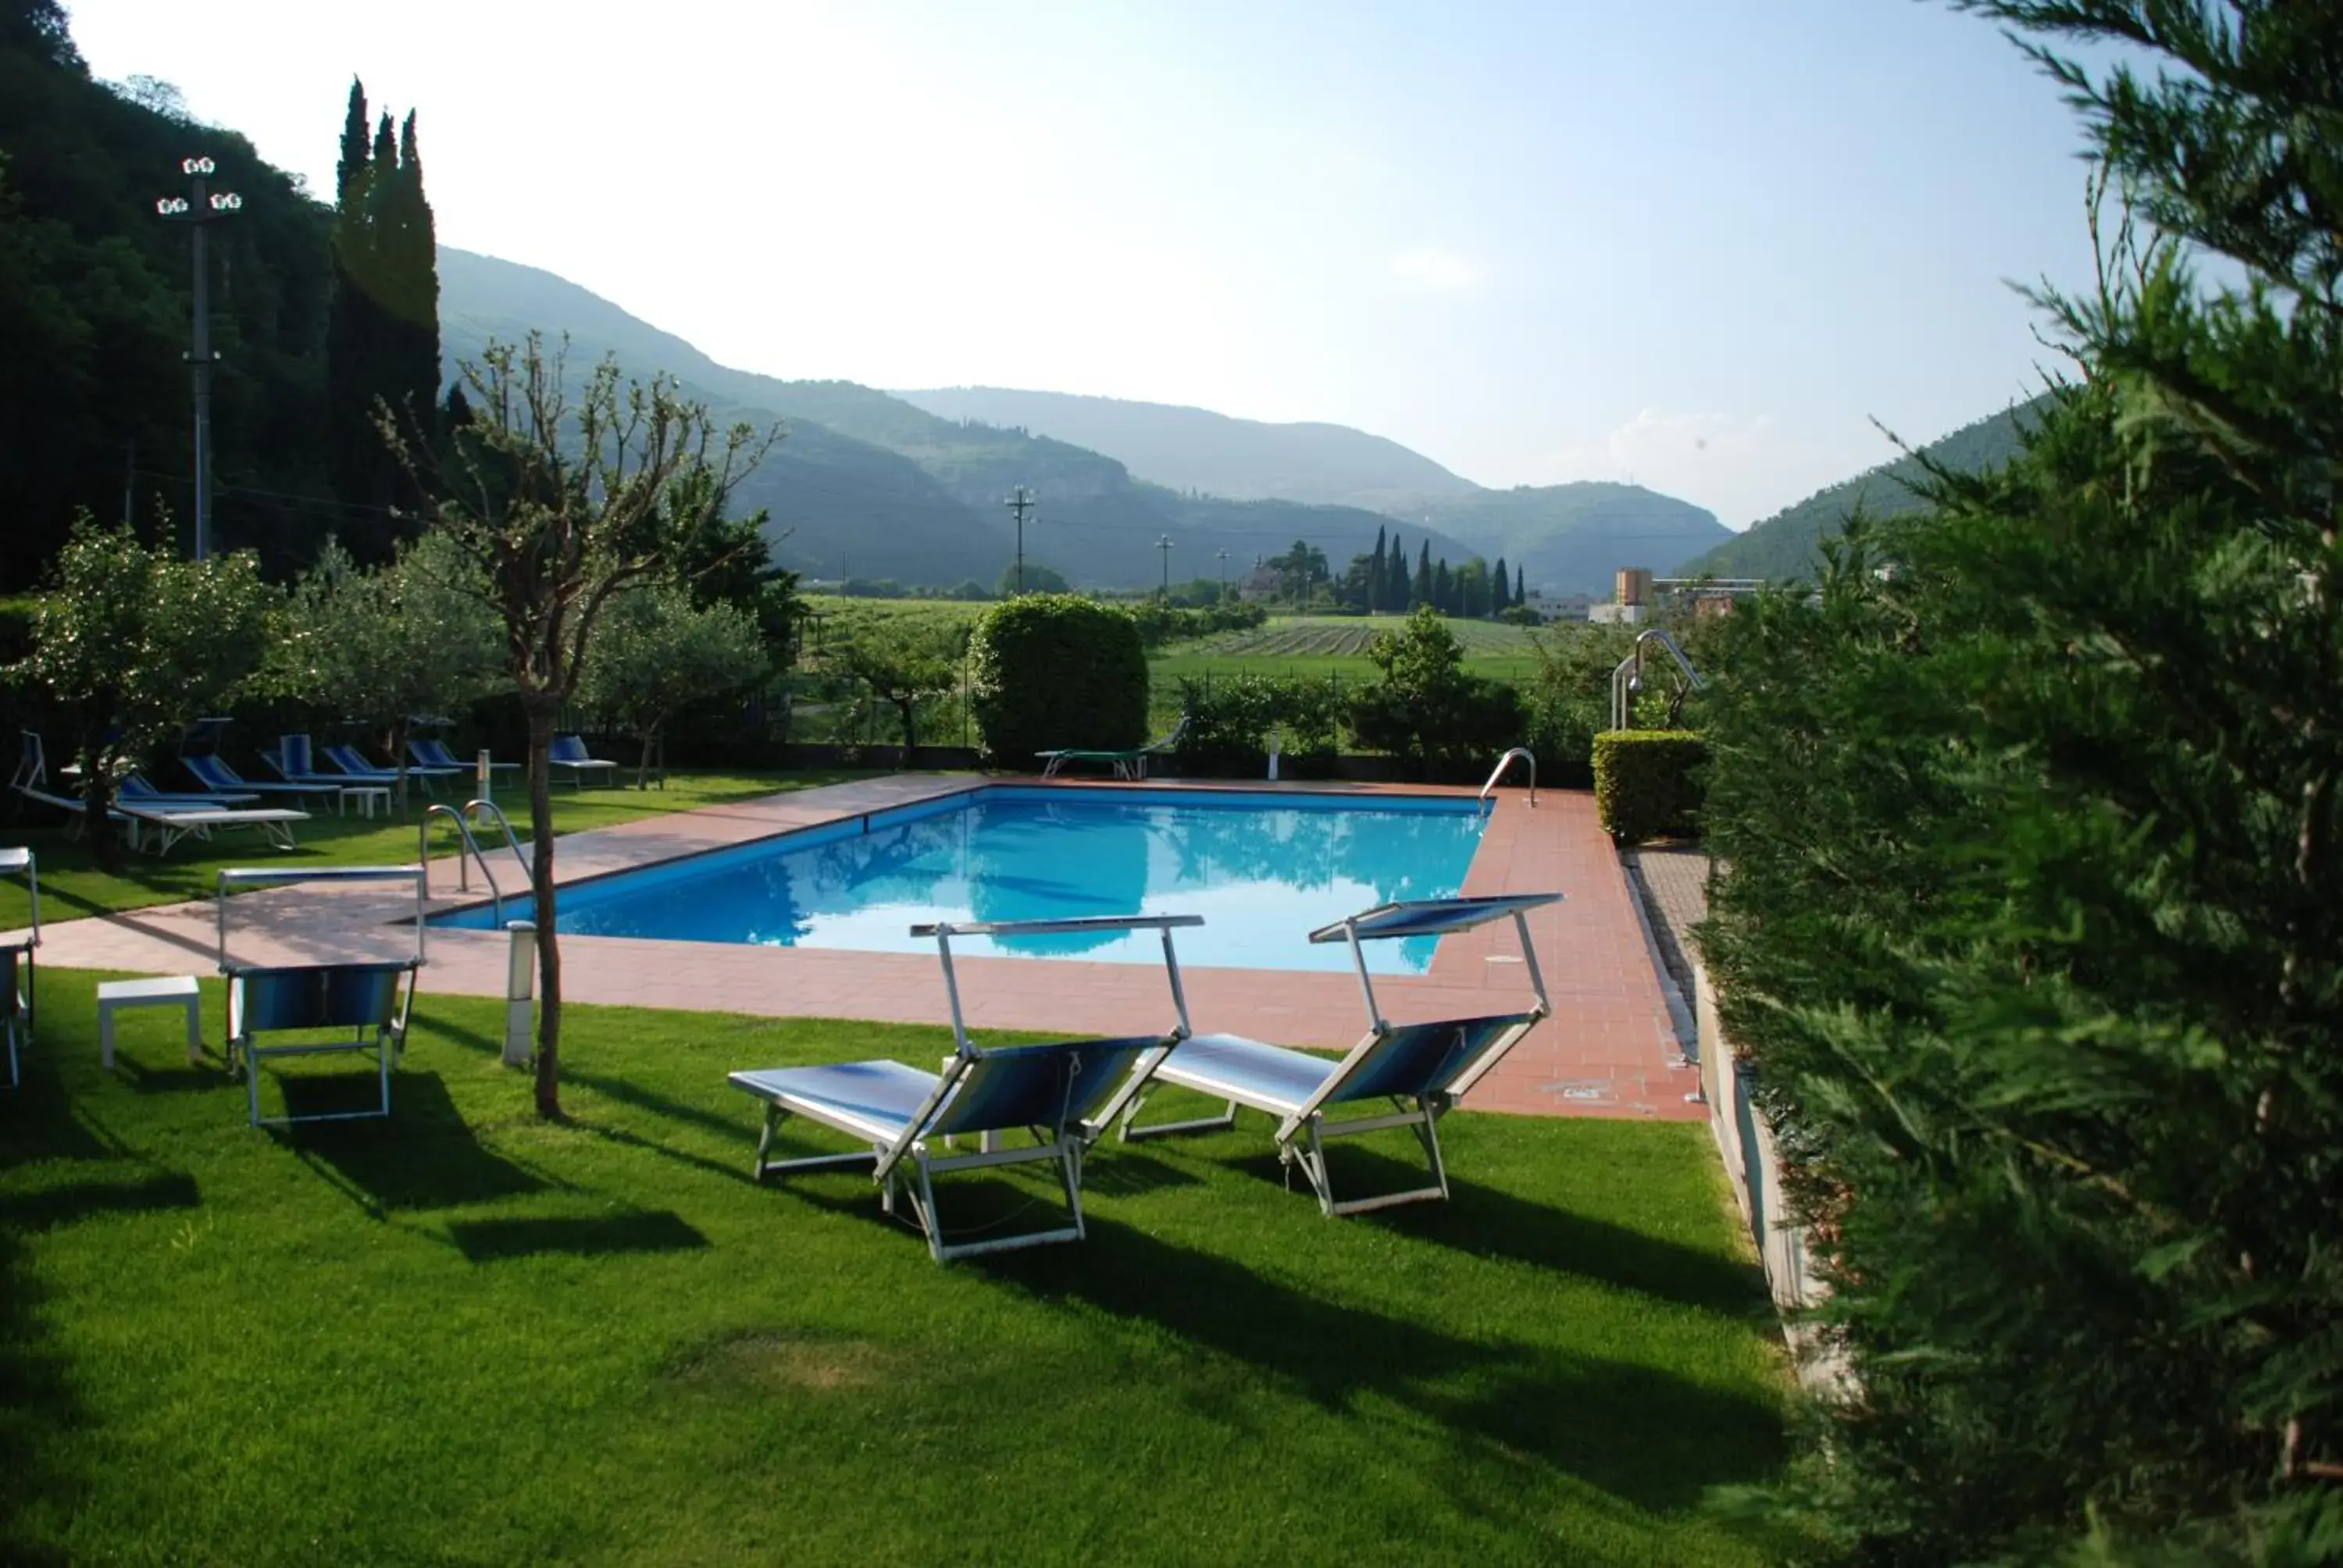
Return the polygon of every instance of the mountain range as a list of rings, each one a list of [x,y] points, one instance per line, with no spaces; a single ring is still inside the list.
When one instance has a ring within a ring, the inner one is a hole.
[[[1620,565],[1667,567],[1730,536],[1705,510],[1633,486],[1588,484],[1486,491],[1398,443],[1334,424],[1272,425],[1164,405],[987,389],[892,395],[847,381],[789,381],[723,366],[695,347],[553,273],[442,246],[439,254],[443,350],[450,373],[492,337],[514,342],[533,329],[568,339],[573,372],[611,353],[630,375],[666,370],[725,419],[785,420],[788,436],[736,495],[739,507],[769,510],[780,561],[819,578],[891,578],[906,583],[993,582],[1016,550],[1012,520],[1001,503],[1016,486],[1028,487],[1040,503],[1026,523],[1025,554],[1084,586],[1128,588],[1191,578],[1234,577],[1302,539],[1322,549],[1335,570],[1390,531],[1413,558],[1426,542],[1434,558],[1503,558],[1534,585],[1554,592],[1602,592]]]

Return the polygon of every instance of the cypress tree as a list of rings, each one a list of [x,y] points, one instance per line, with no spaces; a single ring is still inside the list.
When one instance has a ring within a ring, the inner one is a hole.
[[[1496,561],[1491,585],[1492,592],[1491,615],[1500,615],[1510,607],[1508,593],[1508,577],[1505,560],[1501,555]]]
[[[1413,590],[1412,597],[1412,605],[1432,605],[1437,608],[1434,578],[1428,538],[1421,543]]]
[[[1437,563],[1434,570],[1432,601],[1443,615],[1455,615],[1458,608],[1455,601],[1455,582],[1448,564],[1443,557]]]
[[[1384,578],[1387,528],[1379,527],[1367,578],[1368,603],[1367,608],[1372,613],[1382,610],[1385,595]]]
[[[1515,570],[1513,603],[1518,604],[1526,603],[1525,580],[1525,567],[1517,565]]]

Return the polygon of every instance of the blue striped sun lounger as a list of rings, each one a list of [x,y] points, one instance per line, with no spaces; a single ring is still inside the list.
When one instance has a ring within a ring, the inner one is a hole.
[[[1526,921],[1528,910],[1561,900],[1562,894],[1549,893],[1421,900],[1382,905],[1310,933],[1312,942],[1349,942],[1368,1010],[1369,1030],[1346,1056],[1337,1059],[1226,1034],[1195,1035],[1153,1073],[1153,1081],[1195,1091],[1225,1101],[1223,1112],[1213,1117],[1144,1127],[1136,1124],[1144,1093],[1129,1098],[1121,1134],[1127,1140],[1233,1127],[1240,1108],[1262,1111],[1276,1119],[1275,1140],[1282,1165],[1302,1169],[1328,1217],[1450,1195],[1437,1130],[1438,1120],[1551,1010]],[[1514,922],[1535,1004],[1525,1010],[1394,1025],[1382,1018],[1359,945],[1363,940],[1451,934],[1508,917]],[[1335,1196],[1323,1150],[1327,1139],[1403,1127],[1414,1131],[1427,1158],[1432,1181],[1423,1187],[1345,1201]],[[1390,1102],[1387,1112],[1336,1117],[1331,1111],[1377,1101]]]
[[[764,1101],[767,1110],[753,1167],[759,1181],[769,1172],[861,1166],[870,1170],[886,1213],[893,1215],[903,1190],[936,1261],[1084,1237],[1081,1191],[1082,1154],[1186,1036],[1189,1029],[1172,932],[1203,922],[1196,916],[1131,916],[1015,922],[917,925],[911,934],[937,939],[958,1048],[939,1074],[888,1060],[732,1072],[728,1081]],[[950,941],[955,934],[1001,937],[1144,930],[1160,932],[1177,1022],[1161,1033],[1004,1047],[978,1047],[969,1040],[963,1023]],[[933,1178],[946,1172],[1031,1162],[1055,1164],[1070,1217],[1059,1227],[953,1243],[938,1210]],[[866,1146],[851,1152],[776,1160],[770,1157],[779,1125],[791,1115],[830,1129]],[[950,1140],[965,1133],[981,1140],[975,1152],[949,1152]],[[1002,1147],[1003,1135],[1031,1131],[1031,1145]]]

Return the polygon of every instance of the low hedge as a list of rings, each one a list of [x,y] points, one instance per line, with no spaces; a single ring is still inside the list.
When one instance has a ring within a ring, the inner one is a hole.
[[[1150,678],[1140,629],[1130,613],[1073,594],[1031,594],[996,604],[975,621],[970,652],[970,708],[986,757],[993,765],[1031,770],[1038,751],[1052,749],[1121,749],[1145,743]]]
[[[1244,674],[1209,681],[1182,678],[1179,684],[1185,724],[1175,749],[1182,777],[1260,778],[1263,774],[1272,737],[1282,748],[1281,772],[1287,778],[1322,778],[1331,775],[1339,749],[1343,702],[1338,683],[1330,677],[1282,677]]]
[[[1598,825],[1617,841],[1633,844],[1653,839],[1697,837],[1702,795],[1701,770],[1706,759],[1704,738],[1697,732],[1679,730],[1606,730],[1594,737],[1593,762]]]

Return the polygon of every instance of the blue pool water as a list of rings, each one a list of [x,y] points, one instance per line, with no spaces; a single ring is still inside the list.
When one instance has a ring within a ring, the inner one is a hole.
[[[1207,923],[1176,934],[1182,963],[1292,970],[1348,968],[1345,944],[1310,945],[1307,931],[1385,900],[1457,894],[1479,843],[1483,819],[1472,801],[1451,798],[1351,797],[1163,789],[1102,794],[1015,787],[995,787],[564,889],[558,923],[563,933],[932,953],[934,941],[908,936],[913,921],[993,921],[1128,913],[1195,913]],[[1131,935],[956,940],[954,951],[1160,963],[1161,945],[1151,932]],[[1420,973],[1428,969],[1436,938],[1368,943],[1370,968],[1380,973]],[[492,913],[483,908],[440,918],[439,924],[487,928]]]

